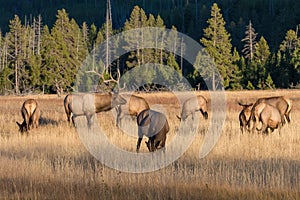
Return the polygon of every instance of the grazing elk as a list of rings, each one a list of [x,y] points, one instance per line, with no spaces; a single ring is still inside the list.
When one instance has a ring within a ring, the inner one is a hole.
[[[23,104],[21,108],[21,112],[23,119],[23,121],[21,125],[19,122],[16,122],[19,127],[19,131],[22,133],[29,131],[32,128],[37,128],[39,124],[40,112],[40,110],[37,101],[33,99],[27,99]]]
[[[251,107],[253,104],[254,103],[249,103],[249,104],[238,102],[239,105],[243,107],[243,108],[239,115],[240,128],[242,133],[243,133],[248,129],[246,129],[248,121],[249,121],[251,114]]]
[[[281,118],[281,122],[283,126],[285,122],[285,117],[286,119],[289,123],[291,119],[290,115],[292,107],[292,103],[291,100],[285,97],[281,96],[277,96],[275,97],[261,98],[256,101],[252,108],[252,111],[250,112],[254,112],[255,109],[258,104],[262,103],[266,103],[271,105],[275,107],[279,111]]]
[[[64,102],[64,106],[67,117],[68,122],[70,122],[71,116],[72,114],[72,121],[74,125],[74,118],[78,116],[85,116],[87,119],[87,124],[90,129],[93,122],[93,118],[95,114],[96,113],[110,110],[118,105],[125,104],[126,100],[120,95],[111,93],[94,93],[92,94],[69,94],[65,97]]]
[[[129,115],[133,118],[138,116],[138,114],[145,110],[149,110],[150,109],[149,105],[145,99],[141,97],[133,95],[122,95],[125,99],[127,101],[126,104],[123,104],[115,107],[117,114],[116,121],[116,125],[119,127],[121,123],[121,118],[122,120],[124,116]]]
[[[267,130],[269,127],[273,133],[274,129],[278,129],[278,130],[280,134],[280,129],[282,125],[282,119],[279,110],[275,107],[265,102],[263,102],[256,105],[252,113],[251,112],[250,123],[250,127],[253,131],[255,129],[263,133],[268,133]],[[261,121],[262,125],[261,129],[258,129],[257,127],[257,123]]]
[[[158,149],[163,148],[165,147],[166,137],[167,132],[168,133],[169,129],[169,125],[166,116],[162,113],[156,111],[150,110],[144,110],[137,116],[138,132],[138,139],[137,143],[136,152],[139,152],[140,145],[143,137],[144,135],[148,137],[150,139],[146,143],[147,146],[149,151],[152,152]]]
[[[200,111],[205,119],[208,119],[207,106],[208,101],[207,100],[206,98],[200,95],[199,95],[195,98],[196,97],[192,97],[186,100],[183,104],[182,109],[181,116],[176,115],[178,119],[185,121],[189,115],[192,115],[192,119],[194,119],[194,115],[196,111]]]

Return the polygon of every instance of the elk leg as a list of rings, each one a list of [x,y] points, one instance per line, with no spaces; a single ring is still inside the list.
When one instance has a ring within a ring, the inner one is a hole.
[[[150,145],[151,148],[150,151],[151,152],[155,151],[154,139],[151,139],[150,142],[151,142]]]
[[[268,134],[268,132],[267,128],[268,128],[266,124],[264,122],[261,129],[261,133]]]
[[[154,147],[155,145],[155,149],[159,149],[158,148],[161,143],[160,144],[161,141],[159,139],[157,142],[156,140]]]
[[[289,112],[285,114],[286,119],[289,124],[291,122],[290,113],[290,112]]]
[[[27,114],[27,111],[23,111],[22,109],[22,116],[24,120],[23,124],[25,121],[25,128],[26,130],[24,131],[28,131],[29,129],[29,118]]]
[[[194,118],[195,112],[190,113],[192,114],[192,120],[194,120]]]
[[[71,113],[67,111],[66,113],[67,117],[67,120],[69,124],[71,120]]]
[[[201,108],[200,111],[205,119],[208,119],[208,113],[207,112],[202,110]]]
[[[72,123],[75,127],[75,119],[76,115],[72,115],[71,120],[72,118]]]
[[[87,114],[86,116],[88,124],[88,128],[91,129],[93,121],[93,115],[91,114]]]
[[[116,106],[115,109],[117,113],[116,120],[116,126],[119,127],[120,126],[121,116],[120,117],[121,113],[119,106]]]
[[[139,151],[140,146],[142,139],[143,138],[138,138],[136,149],[137,154]]]
[[[150,138],[147,143],[147,141],[145,141],[145,142],[148,149],[150,152]]]

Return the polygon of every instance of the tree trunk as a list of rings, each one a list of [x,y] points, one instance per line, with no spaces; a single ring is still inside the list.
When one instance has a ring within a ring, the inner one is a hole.
[[[215,91],[216,89],[215,77],[215,73],[213,70],[212,79],[212,90]]]
[[[18,45],[17,40],[17,33],[16,31],[14,36],[16,37],[14,38],[15,42],[14,40],[15,46],[15,93],[18,94],[19,94],[19,83],[18,68],[19,68],[18,63],[18,48],[17,43]]]

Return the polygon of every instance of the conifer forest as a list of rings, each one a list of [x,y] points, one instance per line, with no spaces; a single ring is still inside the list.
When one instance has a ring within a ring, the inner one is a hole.
[[[76,74],[82,63],[98,44],[102,43],[108,37],[126,30],[151,26],[175,30],[187,35],[202,45],[214,62],[222,78],[222,84],[226,90],[249,90],[295,88],[300,88],[300,39],[299,35],[300,21],[300,2],[295,0],[255,0],[251,1],[241,0],[208,1],[200,0],[132,0],[128,1],[110,0],[110,12],[109,21],[107,15],[107,1],[101,0],[66,0],[60,1],[56,0],[44,1],[46,0],[8,1],[0,0],[0,94],[27,94],[31,93],[58,94],[75,90],[74,83]],[[139,52],[130,52],[113,62],[112,69],[118,68],[117,72],[106,74],[99,80],[105,82],[106,78],[116,78],[118,73],[122,74],[139,64],[150,62],[171,66],[189,81],[194,89],[206,89],[203,78],[194,67],[203,64],[204,58],[199,55],[193,64],[187,62],[179,56],[171,53],[146,49],[141,51],[144,56],[142,60],[139,56]],[[187,47],[181,46],[179,38],[178,46],[183,52]],[[146,87],[137,89],[153,89],[151,85]],[[163,89],[156,86],[155,89]]]

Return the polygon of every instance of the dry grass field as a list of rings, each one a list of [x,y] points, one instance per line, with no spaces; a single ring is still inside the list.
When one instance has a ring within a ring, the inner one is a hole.
[[[164,168],[153,172],[143,173],[125,173],[106,167],[91,155],[82,143],[74,127],[68,125],[66,119],[63,106],[63,97],[51,96],[30,96],[38,100],[42,113],[39,128],[30,131],[28,135],[21,135],[18,131],[16,121],[22,122],[20,109],[24,100],[31,97],[18,97],[4,96],[0,98],[0,199],[300,199],[300,90],[277,90],[275,91],[256,91],[226,92],[226,120],[220,137],[214,149],[204,159],[199,159],[199,151],[209,122],[200,117],[200,122],[195,139],[186,152],[176,161]],[[292,122],[282,128],[280,136],[277,132],[267,135],[247,133],[242,135],[239,128],[238,115],[241,109],[237,103],[238,100],[253,102],[258,97],[276,96],[277,95],[285,95],[293,100]],[[162,110],[166,113],[170,126],[170,132],[167,139],[166,147],[180,125],[175,115],[180,113],[180,108],[177,100],[172,93],[152,93],[150,94],[137,94],[144,97],[154,109]],[[115,126],[112,112],[98,113],[96,117],[112,143],[127,151],[134,152],[137,138],[130,136]],[[132,132],[136,131],[136,125],[129,117],[123,120],[133,128]],[[209,99],[211,98],[209,92],[198,92]],[[144,142],[142,142],[141,152],[147,152]]]

